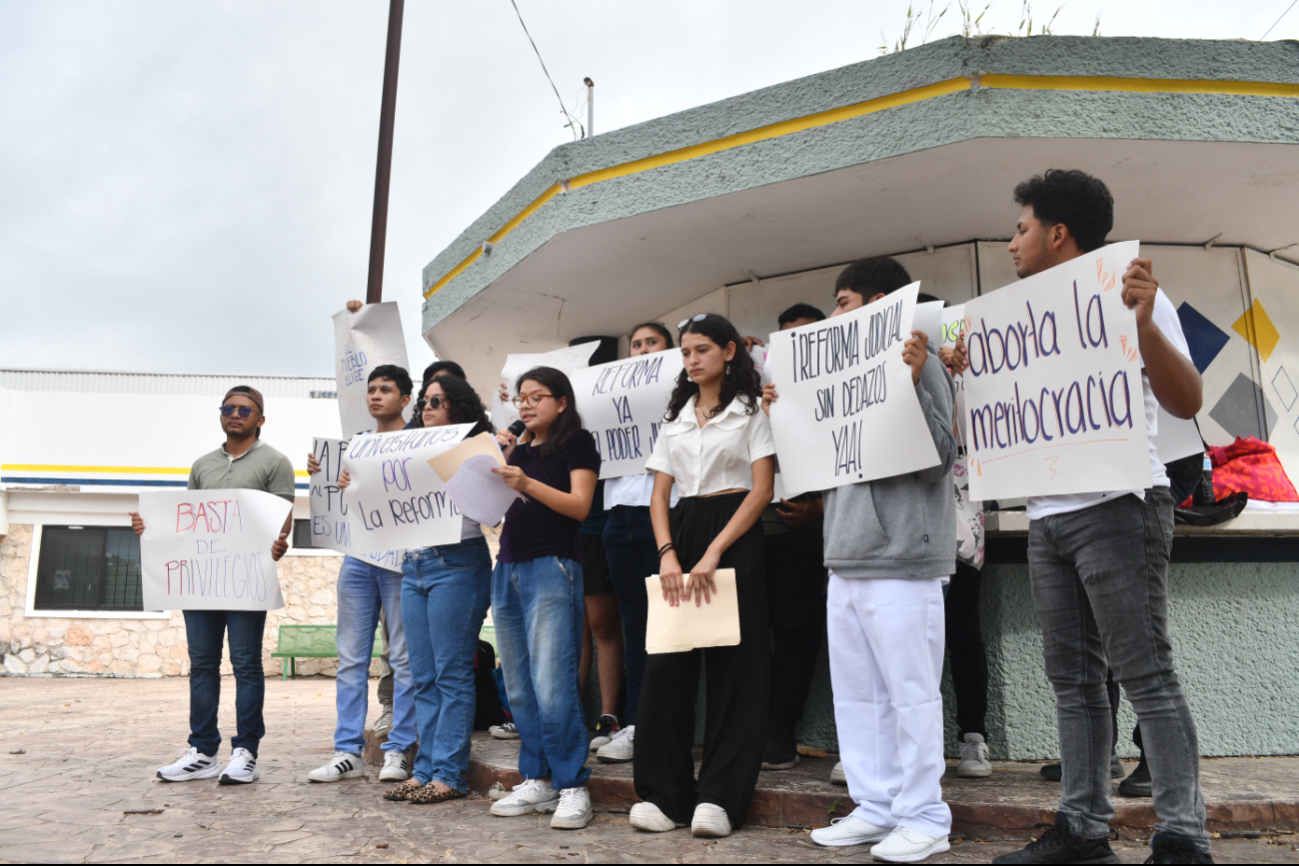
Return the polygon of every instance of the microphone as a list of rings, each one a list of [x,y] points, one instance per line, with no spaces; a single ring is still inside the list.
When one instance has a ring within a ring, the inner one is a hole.
[[[526,426],[520,418],[508,426],[508,432],[518,438],[525,432]]]

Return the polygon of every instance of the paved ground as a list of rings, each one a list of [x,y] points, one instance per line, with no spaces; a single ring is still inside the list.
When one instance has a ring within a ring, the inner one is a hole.
[[[682,832],[651,836],[630,830],[625,814],[602,812],[586,830],[573,833],[550,832],[544,818],[496,819],[487,814],[487,801],[475,798],[429,807],[385,803],[376,777],[333,785],[309,785],[304,774],[332,755],[333,680],[267,681],[267,737],[261,748],[263,780],[248,788],[222,788],[210,781],[167,786],[152,776],[185,742],[187,710],[187,680],[91,680],[3,678],[0,687],[0,862],[317,862],[322,861],[463,862],[868,862],[866,848],[827,851],[812,846],[805,831],[746,829],[725,840],[704,843]],[[1218,863],[1299,862],[1299,836],[1221,840],[1214,844]],[[966,840],[932,863],[984,862],[1017,845]],[[1140,863],[1147,853],[1137,841],[1117,842],[1123,862]],[[233,719],[233,681],[223,681],[223,719]]]

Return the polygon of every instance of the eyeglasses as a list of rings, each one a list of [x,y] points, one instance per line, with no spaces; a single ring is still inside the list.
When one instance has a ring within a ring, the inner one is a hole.
[[[435,397],[427,398],[423,406],[423,410],[436,410],[440,408],[444,405],[444,397],[440,396],[433,396]]]
[[[695,322],[699,322],[709,317],[710,313],[702,313],[690,318],[684,319],[677,325],[678,331],[684,331],[688,325]]]
[[[237,411],[240,418],[246,419],[250,416],[253,410],[251,407],[241,406],[220,406],[220,412],[223,417],[229,418],[234,416]]]
[[[525,405],[535,408],[543,399],[554,397],[550,394],[532,393],[533,394],[515,396],[511,401],[516,408],[521,408]]]

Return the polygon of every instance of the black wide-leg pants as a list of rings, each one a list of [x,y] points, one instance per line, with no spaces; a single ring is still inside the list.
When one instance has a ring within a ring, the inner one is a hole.
[[[759,521],[723,554],[718,567],[735,569],[741,636],[740,645],[649,656],[638,711],[634,768],[635,789],[640,798],[655,805],[676,822],[688,825],[698,802],[714,803],[726,810],[733,828],[741,826],[756,785],[766,742],[771,670],[771,651],[762,529]],[[671,515],[672,537],[683,572],[688,574],[735,513],[747,494],[739,493],[713,497],[682,499]],[[697,782],[694,775],[693,749],[696,726],[694,676],[701,654],[706,675],[706,714],[703,759]]]

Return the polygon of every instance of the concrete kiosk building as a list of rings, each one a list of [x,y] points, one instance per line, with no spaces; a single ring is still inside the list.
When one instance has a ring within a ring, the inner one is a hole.
[[[669,323],[705,310],[725,314],[745,333],[767,335],[782,309],[802,300],[829,309],[834,278],[846,263],[868,255],[896,255],[926,291],[957,303],[1015,280],[1006,244],[1019,212],[1010,195],[1015,183],[1051,167],[1077,167],[1103,178],[1117,199],[1113,239],[1138,238],[1182,319],[1206,388],[1199,425],[1210,446],[1251,435],[1274,444],[1291,478],[1299,475],[1299,43],[1055,37],[964,39],[956,37],[557,147],[424,269],[424,335],[440,357],[456,359],[486,394],[510,352],[544,352],[593,333],[619,335],[643,319]],[[1196,713],[1205,755],[1298,754],[1299,509],[1261,505],[1215,531],[1178,530],[1171,581],[1171,618],[1179,671]],[[1023,512],[992,515],[981,613],[991,669],[990,744],[995,758],[1048,758],[1057,752],[1053,696],[1043,673],[1040,638],[1029,595]],[[803,741],[833,747],[835,734],[824,661],[800,731]],[[1125,704],[1120,731],[1134,723]]]

